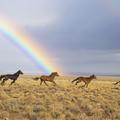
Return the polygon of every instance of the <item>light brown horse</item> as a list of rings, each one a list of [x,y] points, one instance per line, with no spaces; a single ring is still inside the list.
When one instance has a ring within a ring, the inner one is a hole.
[[[96,79],[96,76],[94,75],[92,75],[88,77],[78,77],[72,81],[72,83],[76,82],[75,85],[76,85],[81,82],[83,81],[85,84],[83,87],[86,87],[84,86],[88,87],[88,86],[91,81],[91,80]]]
[[[54,83],[55,86],[56,84],[54,80],[55,77],[60,75],[56,72],[54,72],[52,73],[48,76],[47,75],[43,75],[39,77],[33,78],[35,80],[39,80],[40,79],[41,80],[40,84],[41,86],[44,81],[45,85],[49,86],[48,85],[46,82],[46,81]]]

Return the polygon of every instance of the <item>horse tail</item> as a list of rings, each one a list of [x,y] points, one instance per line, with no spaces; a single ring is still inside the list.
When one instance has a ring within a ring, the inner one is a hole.
[[[78,76],[76,79],[72,80],[72,83],[78,80],[79,78]]]
[[[35,77],[37,78],[33,78],[33,80],[37,81],[38,79],[39,81],[40,77]]]
[[[0,78],[0,80],[3,80],[1,79],[5,77],[5,75],[1,75]]]

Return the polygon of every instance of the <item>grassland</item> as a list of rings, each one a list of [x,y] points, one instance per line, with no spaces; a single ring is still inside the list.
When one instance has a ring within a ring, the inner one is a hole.
[[[93,80],[90,84],[88,88],[83,88],[81,87],[82,83],[81,83],[77,86],[71,84],[71,80],[75,78],[73,77],[59,77],[55,80],[57,84],[57,86],[52,85],[52,83],[48,83],[49,87],[45,86],[44,84],[40,86],[40,82],[38,81],[33,81],[30,76],[21,76],[14,85],[13,85],[9,87],[10,81],[7,81],[5,85],[4,86],[0,86],[0,120],[120,120],[120,87],[119,85],[115,86],[114,87],[113,82],[120,79],[119,77],[98,77],[97,80]]]

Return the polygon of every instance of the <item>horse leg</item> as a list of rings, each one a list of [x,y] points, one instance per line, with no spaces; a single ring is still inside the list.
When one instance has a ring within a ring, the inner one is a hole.
[[[0,81],[1,81],[3,77],[2,78],[2,74],[0,77]]]
[[[77,80],[79,81],[76,81],[75,85],[76,85],[80,82],[82,81]]]
[[[51,81],[55,84],[53,85],[58,85],[54,82],[56,81]]]
[[[48,85],[44,79],[44,82],[47,87]]]
[[[91,82],[89,82],[85,83],[87,84],[86,86],[87,88],[90,83]]]
[[[43,80],[41,80],[40,85],[42,85]]]
[[[2,87],[5,83],[5,81],[9,80],[6,78],[5,77],[1,83]]]
[[[13,80],[10,85],[13,85],[11,84],[15,83],[16,80]]]
[[[89,84],[87,84],[86,86],[87,88]]]
[[[87,88],[88,87],[88,83],[84,83],[86,84],[83,86]]]

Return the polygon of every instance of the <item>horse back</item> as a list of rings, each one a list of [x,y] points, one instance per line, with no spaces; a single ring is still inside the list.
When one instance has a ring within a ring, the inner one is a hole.
[[[51,81],[51,77],[49,76],[43,75],[39,78],[42,80]]]
[[[78,78],[80,82],[81,81],[82,81],[87,83],[91,81],[92,80],[88,77],[80,77]]]

